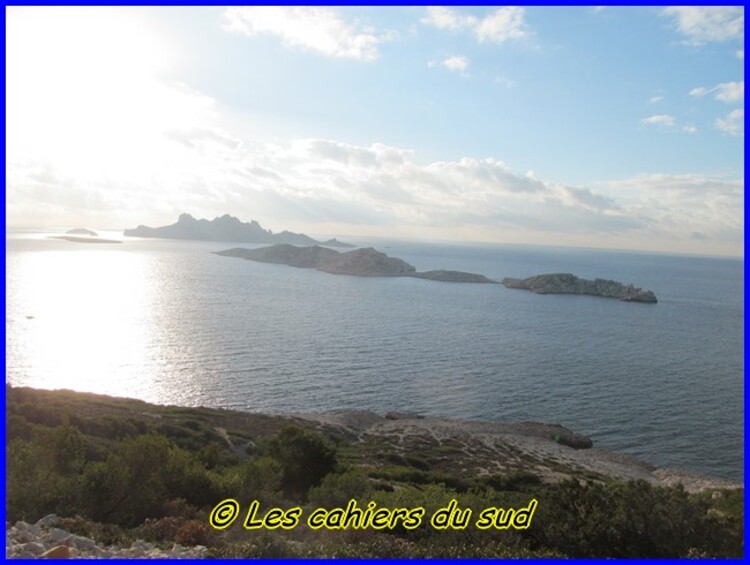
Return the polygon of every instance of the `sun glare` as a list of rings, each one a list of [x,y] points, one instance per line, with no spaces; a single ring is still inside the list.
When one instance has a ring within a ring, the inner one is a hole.
[[[9,9],[7,25],[7,80],[9,149],[12,156],[49,159],[65,172],[75,176],[83,171],[92,176],[122,173],[128,160],[132,168],[146,166],[163,131],[180,123],[189,111],[169,94],[173,92],[159,80],[159,73],[168,67],[174,56],[166,43],[158,39],[143,11],[135,12],[126,8],[27,8]]]
[[[28,362],[20,374],[8,374],[8,381],[17,386],[30,382],[37,386],[53,389],[66,388],[125,396],[158,397],[150,370],[155,352],[149,347],[154,286],[150,261],[145,255],[89,250],[72,252],[42,252],[17,255],[7,269],[15,274],[9,280],[7,328],[9,353]],[[24,285],[13,285],[11,281],[24,281]]]

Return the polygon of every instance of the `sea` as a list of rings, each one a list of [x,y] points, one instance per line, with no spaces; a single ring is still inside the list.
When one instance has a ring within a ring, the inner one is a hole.
[[[655,291],[659,304],[639,304],[588,296],[540,295],[496,285],[440,282],[411,278],[353,277],[219,256],[211,252],[248,244],[128,238],[117,232],[100,231],[100,236],[123,241],[118,244],[78,243],[51,238],[63,230],[13,229],[6,234],[6,381],[15,386],[74,390],[137,398],[153,403],[227,408],[262,413],[314,412],[344,409],[415,412],[426,415],[476,420],[555,422],[591,438],[596,447],[632,454],[660,467],[678,467],[734,480],[743,480],[744,396],[744,259],[521,245],[425,243],[365,239],[355,241],[411,263],[419,270],[446,269],[481,273],[495,280],[566,271],[584,278],[613,279]]]

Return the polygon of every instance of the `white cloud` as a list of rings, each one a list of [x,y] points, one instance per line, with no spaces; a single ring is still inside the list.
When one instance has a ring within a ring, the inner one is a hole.
[[[686,132],[687,133],[692,134],[698,132],[697,127],[691,124],[687,124],[682,127],[682,131]]]
[[[694,88],[689,91],[689,95],[695,97],[702,97],[709,93],[711,90],[707,88],[703,87],[698,87]]]
[[[476,35],[480,42],[487,41],[500,44],[510,40],[522,40],[529,37],[529,31],[525,21],[525,9],[518,7],[505,7],[497,10],[480,21],[474,30]]]
[[[721,83],[711,88],[701,87],[693,88],[688,94],[694,97],[702,97],[710,93],[716,92],[714,99],[728,103],[737,102],[744,100],[744,81]]]
[[[722,83],[716,86],[717,93],[715,97],[718,100],[725,102],[736,102],[744,100],[744,79],[743,81],[735,82]]]
[[[682,7],[667,7],[661,12],[666,16],[672,18],[677,31],[686,37],[685,43],[691,45],[700,45],[709,42],[722,42],[730,40],[742,40],[744,36],[744,7],[708,7],[684,6]]]
[[[466,57],[460,56],[451,56],[443,61],[442,65],[449,70],[464,73],[466,72],[469,66],[469,61]]]
[[[501,85],[506,88],[512,88],[516,86],[517,86],[517,82],[513,80],[503,76],[500,76],[496,77],[494,82],[497,84]]]
[[[663,101],[664,97],[662,96],[654,96],[649,99],[649,103],[654,104],[656,104],[662,101]]]
[[[735,52],[736,57],[741,60],[744,60],[744,49],[740,49]]]
[[[715,121],[715,127],[726,134],[733,136],[744,136],[744,110],[742,109],[732,110],[725,118],[717,118]]]
[[[673,127],[675,124],[675,118],[670,115],[662,114],[660,115],[653,115],[649,117],[642,119],[641,122],[645,124],[652,125],[660,125],[669,127]]]
[[[691,45],[699,45],[711,42],[723,42],[731,40],[742,40],[744,36],[744,7],[708,7],[684,6],[682,7],[667,7],[661,12],[666,16],[672,18],[676,30],[687,38],[684,43]]]
[[[442,29],[450,30],[454,31],[463,29],[473,27],[477,24],[477,18],[469,15],[462,15],[456,10],[444,7],[427,7],[427,15],[420,20],[423,24]]]
[[[358,21],[349,22],[343,19],[336,9],[320,7],[233,7],[225,9],[224,18],[227,29],[249,36],[264,34],[277,35],[286,46],[313,51],[327,56],[370,61],[378,58],[378,45],[389,39],[389,35],[385,34],[378,35],[372,28],[364,26]]]
[[[427,15],[420,21],[424,24],[440,29],[454,31],[471,30],[479,42],[490,42],[501,44],[511,40],[524,40],[530,37],[531,33],[525,21],[525,8],[508,6],[500,8],[482,18],[464,14],[454,9],[442,7],[427,7]]]

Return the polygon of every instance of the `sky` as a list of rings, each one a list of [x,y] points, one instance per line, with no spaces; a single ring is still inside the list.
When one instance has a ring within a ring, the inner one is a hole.
[[[740,7],[504,7],[189,7],[8,7],[6,14],[6,208],[8,226],[123,228],[172,224],[183,211],[201,219],[230,214],[270,229],[340,237],[377,237],[437,241],[519,243],[744,256],[744,8]]]

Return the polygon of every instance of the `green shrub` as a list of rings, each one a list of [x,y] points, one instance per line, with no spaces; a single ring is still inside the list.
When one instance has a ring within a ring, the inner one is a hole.
[[[318,485],[326,475],[334,470],[337,461],[335,448],[318,434],[293,425],[286,425],[276,436],[265,443],[264,450],[268,455],[280,463],[282,470],[282,487],[287,493],[304,496],[310,487]]]

